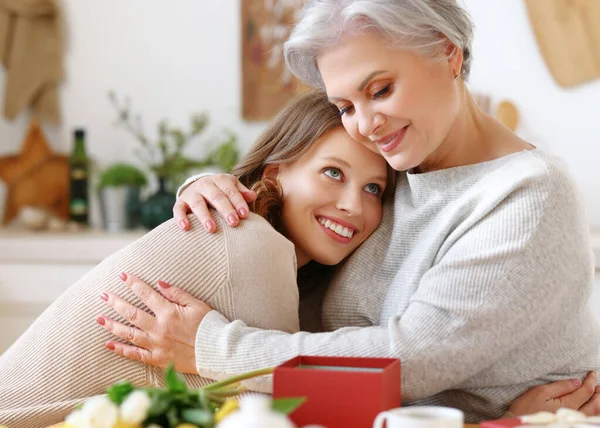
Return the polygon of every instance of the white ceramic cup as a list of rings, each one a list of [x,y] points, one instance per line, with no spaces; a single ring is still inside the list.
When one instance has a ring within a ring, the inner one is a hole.
[[[386,421],[386,428],[463,428],[464,418],[463,412],[457,409],[447,407],[431,406],[413,406],[409,407],[397,408],[382,412],[378,414],[373,424],[373,428],[383,428]]]

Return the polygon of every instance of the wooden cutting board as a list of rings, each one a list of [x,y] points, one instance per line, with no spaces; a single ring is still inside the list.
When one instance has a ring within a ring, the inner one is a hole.
[[[525,0],[530,22],[543,57],[556,82],[562,87],[570,87],[593,80],[600,77],[600,0]]]
[[[43,208],[60,218],[69,219],[69,157],[52,152],[38,123],[34,119],[29,126],[28,132],[20,154],[0,157],[0,180],[6,182],[8,189],[4,218],[0,219],[0,223],[6,224],[16,217],[23,206],[31,206]]]

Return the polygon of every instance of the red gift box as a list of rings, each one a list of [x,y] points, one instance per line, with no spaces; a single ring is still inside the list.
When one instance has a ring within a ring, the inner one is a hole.
[[[518,418],[507,418],[503,419],[485,421],[480,424],[480,428],[511,428],[523,425],[526,425]]]
[[[400,359],[298,356],[275,368],[273,380],[273,398],[306,397],[305,403],[290,415],[291,420],[300,427],[310,424],[320,424],[330,428],[371,427],[377,414],[385,410],[401,407]]]

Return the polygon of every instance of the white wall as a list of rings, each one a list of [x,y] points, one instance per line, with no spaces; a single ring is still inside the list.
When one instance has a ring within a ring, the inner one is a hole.
[[[175,124],[185,125],[191,112],[209,111],[213,122],[209,130],[189,152],[193,155],[202,152],[202,142],[217,134],[225,126],[237,132],[243,147],[248,147],[265,124],[241,121],[240,34],[239,0],[180,0],[173,2],[158,0],[107,0],[92,2],[63,0],[70,39],[65,58],[67,76],[61,91],[64,120],[60,127],[45,127],[55,151],[70,151],[72,129],[81,125],[89,130],[88,150],[101,165],[127,158],[137,144],[127,134],[111,125],[115,117],[106,97],[109,88],[132,97],[134,109],[141,113],[149,130],[161,117],[169,117]],[[597,172],[600,158],[599,120],[600,106],[600,81],[568,90],[561,89],[553,81],[537,49],[527,18],[522,0],[463,0],[477,25],[471,81],[472,90],[489,93],[495,102],[507,97],[519,106],[524,126],[519,130],[524,137],[564,158],[571,168],[584,194],[592,225],[600,226],[600,176]],[[18,151],[29,115],[24,114],[12,123],[0,119],[0,154]],[[0,73],[0,97],[2,97],[4,75]]]

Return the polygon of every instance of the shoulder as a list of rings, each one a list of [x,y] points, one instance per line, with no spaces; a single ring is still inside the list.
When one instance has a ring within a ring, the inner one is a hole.
[[[550,202],[555,199],[571,200],[578,195],[577,186],[566,164],[560,159],[539,149],[513,154],[489,163],[478,172],[478,176],[469,190],[477,194],[486,194],[490,197],[498,196],[516,198],[522,198],[530,201],[545,202]]]
[[[294,244],[273,228],[270,223],[260,216],[254,213],[250,213],[247,219],[241,221],[237,227],[233,228],[227,224],[219,216],[217,220],[220,228],[224,233],[225,239],[228,245],[230,254],[234,255],[237,254],[242,256],[247,259],[260,260],[270,259],[271,260],[279,259],[288,260],[295,260]]]

